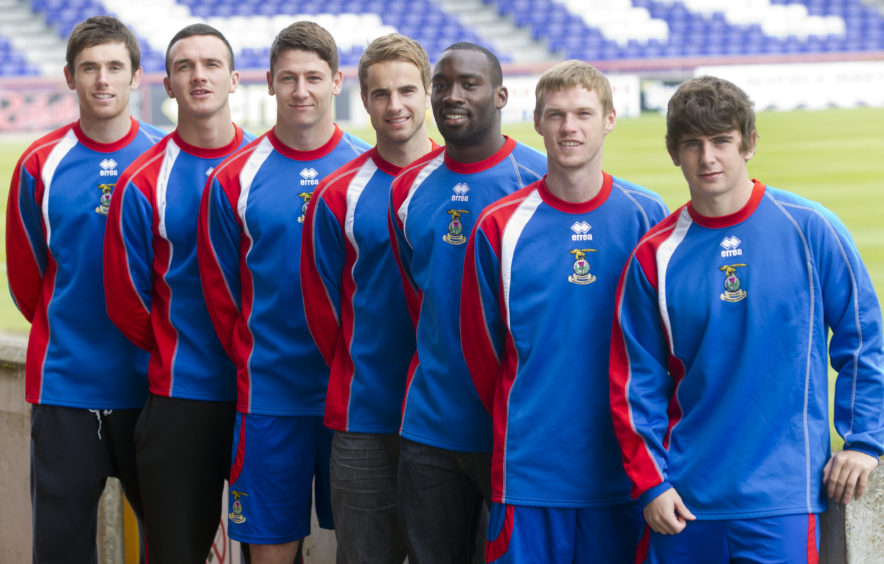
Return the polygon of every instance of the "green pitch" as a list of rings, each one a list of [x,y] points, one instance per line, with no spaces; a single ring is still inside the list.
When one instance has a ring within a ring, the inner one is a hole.
[[[884,183],[884,108],[862,108],[849,110],[766,112],[758,114],[757,127],[760,135],[755,158],[749,164],[750,175],[769,185],[795,192],[819,202],[835,212],[850,230],[869,270],[879,295],[884,297],[884,193],[881,188]],[[662,115],[647,114],[637,119],[621,119],[606,140],[604,166],[607,172],[645,186],[659,193],[673,211],[688,199],[687,189],[679,169],[672,165],[664,147],[665,121]],[[6,193],[15,163],[28,142],[0,140],[0,194],[4,208],[0,225],[5,225]],[[26,332],[29,326],[13,305],[8,290],[0,293],[0,331]],[[505,134],[543,150],[542,140],[530,123],[505,126]],[[373,129],[352,131],[367,141],[374,142]],[[6,272],[4,267],[0,272],[0,284],[6,287]],[[0,246],[0,254],[5,264],[5,247]],[[435,130],[432,135],[439,143],[442,139]]]
[[[884,183],[884,108],[862,108],[849,110],[762,112],[757,117],[759,140],[756,155],[749,164],[750,174],[767,184],[795,192],[820,202],[838,214],[851,232],[869,269],[879,295],[884,295],[884,193],[881,188]],[[646,114],[636,119],[621,119],[606,140],[604,164],[605,171],[645,186],[659,193],[673,211],[688,199],[687,189],[679,169],[672,164],[664,148],[665,118],[656,114]],[[6,193],[15,163],[29,142],[0,140],[0,195],[4,211],[0,219],[0,226],[5,226]],[[28,325],[15,308],[7,292],[0,293],[0,331],[27,331]],[[505,125],[505,133],[543,151],[542,140],[529,123]],[[352,131],[369,142],[374,141],[374,131],[370,129]],[[0,256],[5,263],[5,247],[0,246]],[[431,135],[440,143],[442,138],[434,130]],[[6,286],[4,267],[0,283]]]

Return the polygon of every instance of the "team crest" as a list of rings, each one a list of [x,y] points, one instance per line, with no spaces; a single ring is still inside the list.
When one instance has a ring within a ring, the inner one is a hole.
[[[725,292],[719,295],[721,300],[729,302],[738,302],[745,298],[747,294],[746,290],[741,289],[741,280],[736,274],[736,268],[748,266],[745,264],[735,264],[721,266],[719,270],[725,273],[725,277],[724,282]]]
[[[231,521],[236,524],[241,524],[245,522],[246,518],[243,513],[243,507],[240,498],[242,496],[247,496],[248,494],[231,490],[230,492],[234,497],[234,499],[228,516]]]
[[[454,245],[460,245],[466,242],[466,237],[463,233],[464,227],[460,219],[461,214],[467,214],[471,212],[465,210],[449,209],[446,213],[451,216],[451,220],[448,225],[448,233],[443,236],[443,240],[448,243]]]
[[[299,223],[303,223],[305,220],[305,216],[307,209],[308,204],[312,196],[312,192],[303,192],[298,194],[298,197],[302,199],[303,201],[301,208],[301,214],[297,220]]]
[[[99,206],[95,208],[95,212],[102,215],[108,215],[110,200],[111,202],[112,191],[115,185],[114,183],[104,183],[97,186],[102,192],[99,202]]]
[[[590,266],[589,262],[586,258],[586,253],[591,252],[597,252],[597,249],[574,249],[569,252],[575,256],[575,261],[573,265],[573,274],[568,277],[569,282],[580,285],[585,285],[593,283],[596,279],[596,276],[590,273]]]

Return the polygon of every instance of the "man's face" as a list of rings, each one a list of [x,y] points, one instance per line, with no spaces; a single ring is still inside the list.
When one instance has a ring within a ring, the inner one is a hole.
[[[275,62],[272,70],[267,72],[268,91],[277,98],[277,121],[289,127],[308,129],[331,117],[333,97],[340,93],[342,84],[342,75],[340,71],[333,74],[328,64],[316,52],[297,49],[290,49],[281,52]]]
[[[740,131],[735,128],[728,131],[710,135],[688,133],[681,136],[676,146],[676,151],[671,156],[675,165],[680,166],[690,189],[692,198],[712,199],[732,193],[735,188],[746,183],[748,178],[747,163],[754,155],[756,135],[752,132],[748,151],[743,152],[741,148],[742,141]]]
[[[424,131],[425,116],[429,103],[429,96],[423,84],[420,71],[414,64],[404,61],[384,61],[371,65],[367,70],[365,90],[362,96],[363,101],[379,140],[395,144],[404,143],[412,139],[415,135]]]
[[[584,86],[575,86],[556,91],[549,91],[543,94],[541,114],[535,117],[535,129],[543,138],[551,169],[554,165],[560,168],[579,168],[592,161],[601,162],[604,138],[615,126],[615,110],[605,112],[596,92],[587,90]]]
[[[85,48],[74,58],[74,69],[69,69],[66,65],[64,72],[68,87],[77,93],[81,118],[100,120],[112,119],[129,112],[129,101],[131,90],[137,88],[142,76],[141,68],[132,70],[129,51],[122,41],[105,43]]]
[[[436,64],[431,84],[431,103],[437,127],[447,144],[462,145],[472,145],[481,143],[489,137],[498,135],[499,111],[506,105],[507,93],[503,87],[495,87],[492,83],[489,61],[482,52],[470,50],[451,50],[443,53]]]
[[[210,35],[197,35],[181,39],[173,44],[168,54],[169,66],[169,75],[163,81],[169,97],[176,99],[180,113],[184,113],[196,118],[209,118],[227,106],[229,94],[235,92],[239,78],[238,72],[230,70],[230,57],[227,47],[220,38]]]

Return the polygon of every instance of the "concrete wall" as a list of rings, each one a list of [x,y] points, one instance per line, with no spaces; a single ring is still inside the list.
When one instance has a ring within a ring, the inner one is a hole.
[[[0,555],[0,563],[27,563],[31,557],[31,519],[29,493],[29,457],[30,409],[24,398],[24,376],[25,342],[21,337],[0,336],[0,477]],[[884,562],[884,463],[873,473],[868,489],[863,498],[848,505],[832,504],[821,520],[822,532],[821,561],[825,564],[870,564]],[[104,495],[100,512],[99,543],[102,564],[119,564],[123,563],[122,504],[118,481],[110,480]],[[333,532],[318,529],[314,515],[313,534],[305,542],[305,561],[309,564],[333,564],[335,544]],[[212,556],[213,564],[238,563],[238,546],[222,537],[217,539],[224,547],[223,558]]]
[[[0,335],[0,477],[0,563],[26,563],[31,561],[31,541],[32,529],[30,503],[29,471],[30,407],[25,401],[25,378],[24,371],[26,339],[20,336]],[[102,497],[99,513],[98,544],[101,564],[121,564],[125,562],[123,523],[123,497],[117,479],[110,479]],[[320,530],[314,514],[312,526],[313,533],[305,542],[304,553],[308,564],[333,564],[336,546],[333,531]],[[208,561],[212,564],[239,564],[239,544],[226,538],[226,526],[216,536],[215,545]],[[223,514],[226,518],[226,505]]]

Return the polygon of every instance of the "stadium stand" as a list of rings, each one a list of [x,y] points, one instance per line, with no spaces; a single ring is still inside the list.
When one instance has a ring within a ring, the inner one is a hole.
[[[458,40],[474,41],[494,49],[504,62],[520,62],[520,50],[495,47],[482,25],[470,25],[460,9],[465,2],[491,9],[499,23],[515,30],[530,30],[530,37],[545,48],[547,59],[576,58],[594,61],[683,57],[848,53],[884,51],[884,13],[881,0],[593,0],[341,0],[154,0],[148,4],[119,0],[2,0],[30,6],[31,15],[53,29],[62,45],[74,24],[92,14],[112,13],[130,24],[142,40],[144,68],[147,72],[163,70],[163,50],[174,31],[192,21],[206,21],[225,32],[237,53],[237,66],[242,69],[265,69],[268,56],[268,38],[296,18],[309,16],[331,30],[340,44],[342,66],[355,66],[364,47],[376,36],[395,30],[420,40],[434,60],[447,45]],[[0,19],[0,76],[16,76],[42,73],[41,69],[29,62],[29,49],[18,47],[14,24],[4,26]]]
[[[487,0],[497,5],[500,14],[511,18],[519,25],[530,26],[537,38],[546,40],[551,49],[564,57],[594,60],[660,57],[737,56],[762,54],[880,51],[884,48],[884,20],[879,9],[856,0],[806,0],[802,2],[782,0]]]

